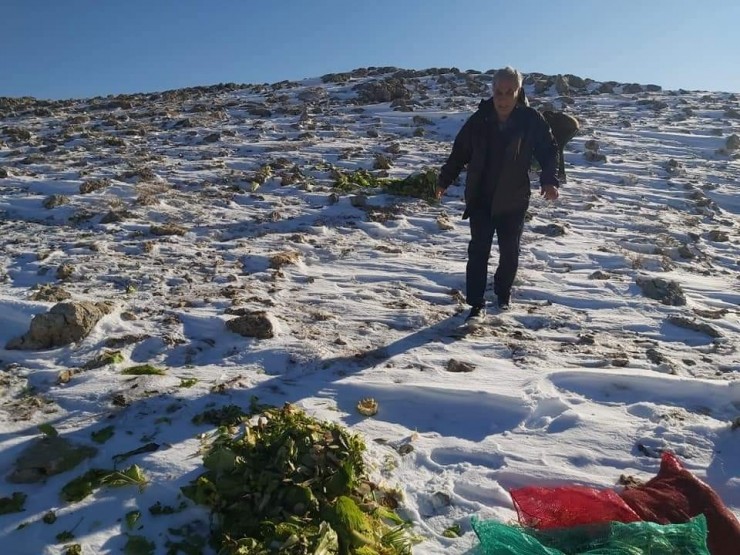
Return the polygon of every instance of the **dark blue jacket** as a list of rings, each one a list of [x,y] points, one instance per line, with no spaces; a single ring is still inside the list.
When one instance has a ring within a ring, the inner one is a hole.
[[[531,190],[529,172],[533,155],[541,165],[540,184],[560,186],[556,174],[558,158],[558,149],[549,126],[541,114],[534,109],[521,105],[516,106],[509,117],[505,131],[498,133],[498,123],[492,98],[481,101],[478,109],[465,123],[456,136],[451,154],[441,169],[437,184],[445,189],[456,180],[465,165],[467,169],[465,195],[466,207],[464,219],[473,211],[490,206],[491,213],[497,214],[523,210],[528,207]]]

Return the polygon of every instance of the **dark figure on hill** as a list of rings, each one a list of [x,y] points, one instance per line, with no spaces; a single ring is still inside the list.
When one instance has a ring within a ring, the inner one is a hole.
[[[575,136],[579,129],[579,122],[573,117],[565,113],[547,110],[542,112],[543,116],[548,123],[551,129],[558,147],[559,162],[558,169],[558,178],[563,183],[567,182],[564,160],[564,149],[567,143]]]
[[[466,164],[467,168],[465,191],[466,208],[462,218],[470,218],[471,239],[469,243],[466,271],[466,301],[472,307],[467,319],[479,319],[485,315],[485,293],[490,253],[494,234],[498,237],[499,263],[494,276],[494,288],[499,308],[506,310],[509,306],[512,286],[518,268],[520,243],[531,192],[529,169],[534,155],[542,169],[540,176],[540,194],[547,200],[557,200],[559,183],[556,176],[557,146],[547,122],[539,112],[518,102],[522,84],[522,74],[513,68],[507,67],[495,73],[493,81],[493,97],[481,102],[478,109],[465,123],[456,136],[450,156],[441,169],[435,195],[440,199],[448,186],[454,182]]]
[[[575,136],[579,129],[579,122],[573,117],[563,112],[558,112],[550,110],[546,110],[541,113],[550,127],[558,147],[558,154],[559,158],[558,169],[558,177],[562,184],[567,182],[564,161],[564,149],[568,142]],[[519,93],[517,99],[518,104],[525,106],[530,106],[522,87]]]

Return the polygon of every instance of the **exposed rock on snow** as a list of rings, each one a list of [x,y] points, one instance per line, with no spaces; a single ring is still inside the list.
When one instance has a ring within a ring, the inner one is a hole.
[[[226,322],[226,327],[233,332],[246,337],[254,337],[258,339],[267,339],[275,336],[275,327],[271,319],[266,311],[255,311],[241,316]]]
[[[109,303],[81,301],[77,302],[63,302],[56,305],[47,313],[37,315],[32,319],[29,332],[8,342],[6,349],[30,350],[43,349],[67,345],[79,341],[87,336],[101,318],[111,312],[112,307]]]
[[[73,296],[61,287],[53,285],[42,285],[31,295],[30,299],[35,301],[56,302],[56,303],[64,301],[71,298]]]
[[[652,299],[657,300],[666,305],[686,305],[686,298],[684,293],[680,286],[677,282],[666,280],[662,278],[656,278],[636,277],[636,284],[641,288],[644,295]]]

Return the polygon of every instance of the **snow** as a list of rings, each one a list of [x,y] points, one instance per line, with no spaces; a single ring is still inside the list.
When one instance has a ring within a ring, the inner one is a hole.
[[[179,506],[179,490],[202,471],[199,435],[214,430],[191,419],[213,405],[291,402],[318,418],[342,424],[366,439],[370,467],[381,482],[404,493],[400,511],[424,540],[413,552],[428,555],[470,554],[478,543],[469,523],[472,515],[509,522],[516,517],[507,490],[517,486],[581,484],[612,489],[622,473],[649,479],[657,471],[661,449],[675,452],[691,472],[708,482],[735,513],[740,515],[740,443],[730,424],[740,415],[740,258],[737,157],[720,152],[728,135],[740,132],[740,120],[723,117],[728,94],[702,92],[576,95],[570,111],[581,119],[582,131],[566,148],[567,181],[557,202],[548,203],[533,192],[511,312],[491,314],[479,332],[460,336],[468,224],[461,220],[463,187],[451,187],[440,205],[387,195],[368,195],[366,207],[354,207],[348,194],[333,200],[328,164],[347,169],[372,168],[373,155],[398,142],[391,175],[398,178],[445,161],[457,130],[480,100],[427,79],[426,104],[419,98],[413,112],[393,111],[388,103],[354,106],[352,86],[305,80],[271,94],[270,88],[209,93],[193,100],[207,103],[212,111],[188,112],[183,103],[139,99],[119,129],[99,125],[108,114],[78,100],[46,117],[15,115],[3,125],[28,128],[35,135],[30,144],[0,144],[0,166],[10,173],[0,184],[0,346],[27,331],[31,318],[55,304],[29,299],[37,284],[59,284],[77,300],[113,301],[116,307],[78,344],[41,351],[0,350],[0,474],[8,475],[21,451],[41,435],[36,426],[49,422],[64,437],[99,448],[95,458],[39,484],[3,484],[1,497],[18,490],[29,495],[23,512],[0,516],[0,532],[7,554],[62,554],[56,534],[71,530],[85,553],[120,552],[126,541],[125,513],[137,508],[143,513],[140,531],[164,554],[169,529],[196,521],[207,535],[208,513],[193,504],[175,515],[151,516],[146,510],[155,503]],[[148,488],[103,488],[81,502],[66,504],[59,498],[61,487],[90,468],[111,468],[112,457],[151,442],[159,444],[157,451],[132,457],[150,480]],[[261,340],[238,336],[225,328],[230,306],[267,311],[276,325],[275,338]],[[688,298],[686,306],[666,306],[643,295],[635,280],[646,275],[678,282]],[[310,176],[285,187],[276,176],[252,192],[249,175],[283,156]],[[66,116],[88,109],[87,136],[65,143],[58,135]],[[299,92],[312,87],[326,87],[329,99],[307,109],[311,122],[301,124]],[[126,362],[85,371],[80,367],[109,348],[113,338]],[[299,109],[259,119],[242,109],[247,101]],[[715,327],[719,339],[668,322],[676,314]],[[126,377],[121,369],[144,362],[168,370],[165,376]],[[84,145],[100,136],[122,136],[126,147],[87,151]],[[608,161],[592,164],[583,159],[584,142],[595,138]],[[185,226],[185,235],[155,236],[148,225],[166,221]],[[19,162],[51,139],[59,145],[41,164]],[[82,195],[78,188],[87,178],[111,177],[109,188]],[[285,250],[299,253],[298,263],[274,269],[269,258]],[[361,417],[354,405],[367,396],[378,400],[379,413]],[[91,442],[90,434],[112,424],[115,436],[101,446]],[[51,209],[41,207],[45,195],[66,194],[71,203]],[[175,130],[160,114],[166,110],[174,119],[192,118],[193,128]],[[153,168],[154,183],[125,177],[127,170]],[[99,221],[112,207],[130,211],[120,222],[104,224]],[[414,137],[414,115],[431,119],[424,137]],[[475,366],[471,373],[448,372],[451,358]],[[58,280],[55,270],[65,262],[75,267],[70,279]],[[564,226],[565,234],[553,237],[542,232],[549,223]],[[665,102],[661,111],[638,104],[638,98]],[[447,538],[441,533],[457,522],[463,537]],[[127,124],[147,127],[144,135],[124,134]],[[78,368],[68,383],[58,383],[59,372]],[[209,145],[199,139],[220,130],[222,139]],[[53,525],[40,521],[52,509],[58,517]],[[713,240],[715,229],[728,233],[729,241]],[[110,402],[117,393],[127,398],[125,407]],[[179,387],[185,378],[198,378],[192,388]],[[449,219],[452,230],[442,230],[437,218]]]

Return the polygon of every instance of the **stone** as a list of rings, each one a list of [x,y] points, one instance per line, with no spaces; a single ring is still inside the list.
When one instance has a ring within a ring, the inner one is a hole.
[[[61,287],[53,285],[44,284],[40,286],[38,290],[33,293],[29,298],[34,301],[53,302],[58,303],[70,299],[72,295]]]
[[[6,344],[6,349],[13,350],[36,350],[64,346],[81,340],[87,336],[101,318],[111,312],[112,308],[110,304],[102,302],[75,301],[57,303],[49,312],[34,316],[31,322],[29,331],[21,337],[14,338]]]
[[[447,364],[446,369],[448,372],[457,373],[468,373],[474,371],[476,367],[472,364],[454,359],[450,359]]]
[[[677,282],[666,280],[662,278],[654,278],[638,277],[636,280],[637,285],[641,288],[643,294],[649,298],[660,301],[662,304],[676,306],[685,305],[687,301],[684,293],[680,286]]]
[[[70,201],[68,197],[64,195],[58,194],[53,194],[46,197],[42,203],[43,207],[47,209],[52,209],[69,203]]]
[[[255,311],[244,315],[226,322],[226,327],[231,331],[245,337],[254,337],[258,339],[266,339],[274,337],[275,333],[275,327],[266,311]]]

